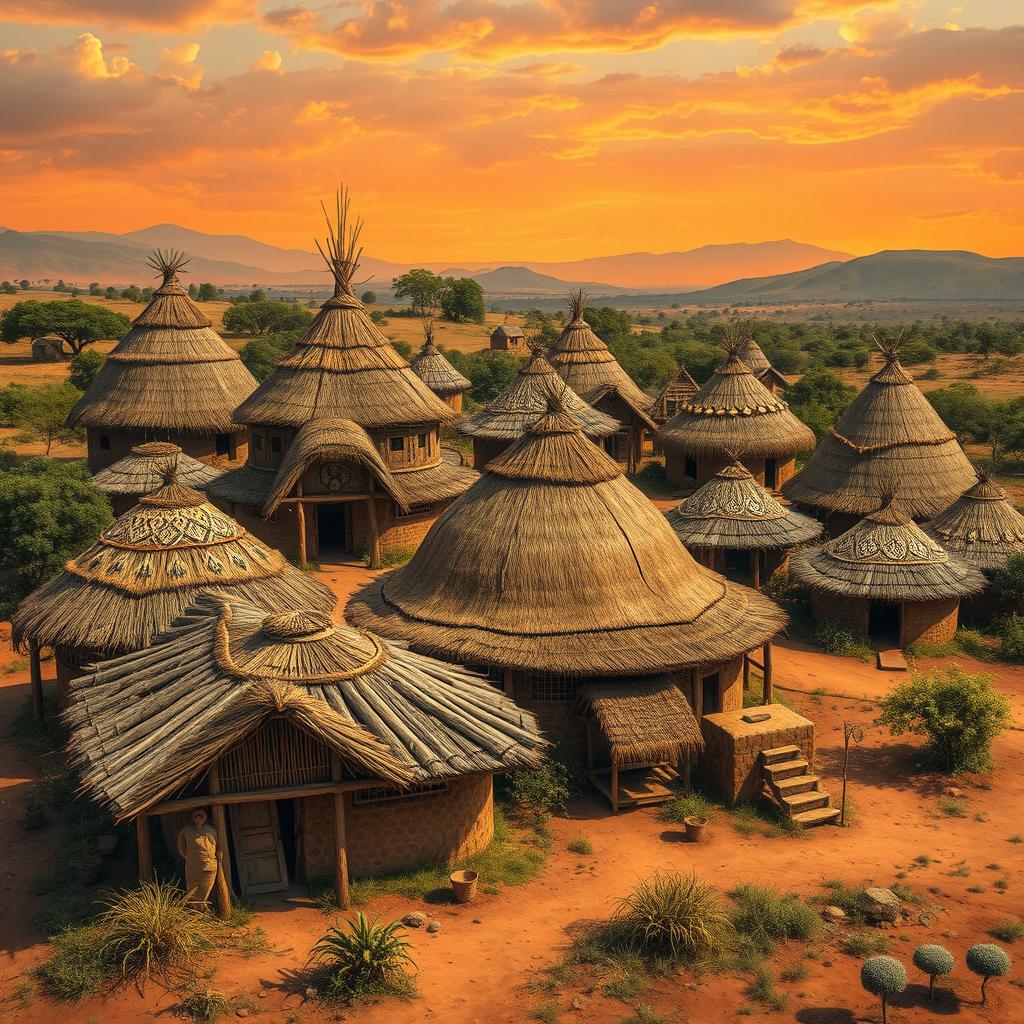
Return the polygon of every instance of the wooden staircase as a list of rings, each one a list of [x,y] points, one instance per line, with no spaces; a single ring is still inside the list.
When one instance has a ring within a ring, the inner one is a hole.
[[[761,752],[762,776],[768,796],[786,813],[789,818],[803,826],[814,826],[834,822],[840,817],[840,809],[830,806],[830,795],[822,788],[819,777],[811,773],[809,765],[798,746],[794,745],[768,749]]]

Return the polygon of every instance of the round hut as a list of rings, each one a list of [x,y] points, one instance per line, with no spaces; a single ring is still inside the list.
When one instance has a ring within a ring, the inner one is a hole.
[[[238,356],[212,328],[211,323],[177,280],[189,259],[183,252],[157,250],[148,262],[163,280],[131,327],[106,358],[90,388],[72,410],[67,424],[86,429],[89,469],[93,474],[128,455],[134,445],[153,440],[171,441],[193,458],[224,467],[242,464],[246,458],[245,432],[231,414],[258,384]]]
[[[456,413],[461,413],[463,401],[463,392],[470,388],[471,382],[454,368],[435,343],[432,324],[426,323],[424,327],[425,340],[420,351],[412,360],[411,369],[427,386],[436,395]]]
[[[676,487],[688,487],[708,481],[732,461],[730,452],[741,451],[743,463],[759,483],[775,491],[795,472],[795,455],[815,447],[814,433],[790,411],[786,402],[766,388],[743,362],[734,347],[729,353],[726,360],[701,387],[658,432],[655,443],[665,454],[666,479]]]
[[[335,290],[289,353],[278,362],[274,371],[234,413],[249,429],[249,457],[246,466],[225,474],[210,485],[209,493],[254,533],[303,564],[312,561],[343,561],[360,556],[377,566],[385,555],[411,552],[443,509],[477,478],[473,470],[448,462],[442,454],[441,427],[455,420],[457,414],[426,386],[376,326],[350,286],[362,251],[357,245],[362,222],[350,223],[348,195],[339,198],[336,221],[328,220],[328,238],[320,250],[333,276]]]
[[[889,500],[846,532],[820,545],[799,550],[791,557],[790,576],[810,591],[812,614],[817,622],[833,621],[849,627],[880,645],[906,647],[917,641],[942,642],[956,634],[960,598],[980,592],[986,584],[982,573],[954,557],[913,522],[908,513]]]
[[[608,348],[585,320],[586,294],[581,291],[573,291],[568,298],[570,316],[559,339],[548,355],[551,365],[576,394],[595,409],[617,420],[620,426],[617,432],[604,440],[605,450],[631,473],[638,471],[643,455],[645,433],[656,431],[657,425],[651,415],[654,399],[642,391],[622,368]]]
[[[212,808],[222,847],[223,893],[268,893],[323,876],[335,879],[340,907],[349,906],[349,878],[384,874],[421,865],[456,863],[486,847],[493,835],[493,772],[537,765],[543,745],[534,718],[476,675],[387,643],[373,634],[341,626],[319,610],[268,613],[267,608],[296,608],[295,603],[260,606],[224,593],[202,595],[149,649],[103,662],[73,684],[66,720],[70,728],[69,750],[80,769],[83,789],[119,820],[136,820],[141,878],[152,878],[151,821],[158,818],[171,836],[194,808]]]
[[[133,447],[129,455],[95,474],[92,479],[95,486],[107,494],[111,502],[115,515],[122,515],[137,504],[138,499],[159,489],[173,477],[178,484],[202,491],[225,471],[219,467],[201,462],[183,453],[178,445],[167,442],[147,442]]]
[[[748,469],[739,460],[735,460],[666,514],[668,521],[684,545],[701,563],[734,579],[759,589],[763,580],[785,568],[792,550],[821,536],[823,528],[820,523],[783,505],[755,481]]]
[[[662,514],[624,477],[622,467],[585,437],[576,421],[562,411],[546,415],[506,451],[488,463],[480,480],[438,520],[409,564],[355,593],[345,610],[349,621],[446,660],[480,667],[520,705],[535,712],[547,738],[585,750],[592,778],[614,805],[662,798],[665,779],[701,745],[696,721],[705,713],[741,708],[744,655],[769,643],[786,622],[778,606],[753,590],[733,584],[698,564],[678,541]],[[635,722],[651,739],[651,747],[622,745],[602,730],[601,719],[614,716],[609,701],[627,715],[637,702],[651,713]],[[603,700],[601,715],[591,704]]]
[[[783,393],[790,381],[772,365],[759,345],[752,335],[748,334],[738,345],[737,354],[742,361],[768,390],[777,395]]]
[[[885,362],[825,437],[805,465],[782,489],[784,496],[799,505],[827,512],[829,530],[834,536],[877,507],[879,494],[891,491],[898,481],[901,507],[916,521],[929,520],[943,511],[976,481],[975,470],[956,439],[899,362],[899,345],[880,345]]]
[[[481,467],[506,449],[549,411],[553,401],[579,423],[585,435],[596,441],[604,440],[616,432],[620,425],[617,420],[591,407],[576,394],[555,371],[541,351],[535,351],[528,362],[502,392],[486,404],[483,410],[465,417],[456,425],[459,431],[473,439],[474,466]]]
[[[337,601],[330,588],[292,566],[279,552],[267,547],[193,489],[171,482],[149,495],[100,534],[96,543],[66,565],[64,573],[40,587],[22,601],[12,619],[12,637],[15,645],[27,644],[35,661],[42,646],[54,649],[60,691],[92,661],[148,647],[155,635],[167,627],[205,589],[211,588],[271,607],[285,608],[312,607],[329,612]]]

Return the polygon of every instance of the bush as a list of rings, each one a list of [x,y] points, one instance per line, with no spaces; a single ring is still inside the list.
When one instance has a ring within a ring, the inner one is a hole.
[[[570,766],[555,752],[546,752],[539,767],[535,769],[515,769],[506,775],[507,794],[515,809],[521,813],[536,814],[564,813],[568,802],[579,791],[579,785]]]
[[[860,975],[862,986],[870,993],[881,997],[883,1024],[886,1022],[886,1010],[888,997],[904,992],[907,984],[907,974],[901,963],[890,956],[875,956],[870,958],[863,964]]]
[[[780,1012],[785,1009],[788,1003],[788,995],[777,992],[773,971],[765,964],[758,964],[754,970],[754,980],[747,990],[747,994],[753,999],[765,1005],[775,1012]]]
[[[990,934],[1004,942],[1011,943],[1024,936],[1024,921],[1017,919],[1012,919],[1004,922],[991,929]]]
[[[1010,556],[1005,566],[995,572],[992,578],[992,591],[1000,601],[1012,606],[1018,606],[1024,603],[1024,553],[1020,553]]]
[[[929,1000],[933,997],[934,984],[936,977],[948,974],[954,969],[954,959],[951,953],[942,946],[934,944],[926,944],[917,947],[913,954],[913,964],[929,976]]]
[[[800,901],[796,895],[780,895],[768,887],[746,884],[737,888],[731,895],[736,905],[732,913],[732,924],[737,933],[747,939],[760,954],[767,955],[773,951],[775,942],[793,939],[809,941],[818,933],[818,919],[813,909]]]
[[[1001,648],[1001,655],[1005,660],[1017,663],[1024,662],[1024,616],[1014,613],[1004,618],[1000,624],[999,633]]]
[[[812,642],[820,647],[827,653],[842,656],[854,657],[869,663],[874,656],[874,652],[863,637],[853,632],[841,623],[826,620],[815,627]]]
[[[568,842],[567,847],[568,851],[583,856],[590,856],[593,852],[593,846],[589,839],[582,837],[578,837]]]
[[[1011,705],[1009,699],[992,689],[990,676],[968,674],[956,666],[945,670],[923,674],[915,673],[909,681],[899,684],[881,703],[880,721],[895,735],[907,733],[925,736],[924,756],[932,766],[942,771],[955,772],[984,770],[991,766],[990,750],[992,741],[1011,721]]]
[[[889,940],[885,935],[872,932],[853,932],[846,936],[842,944],[843,951],[853,956],[868,957],[874,954],[884,953],[889,947]]]
[[[411,947],[400,928],[400,921],[383,926],[369,920],[359,912],[355,921],[347,920],[348,933],[331,926],[311,950],[310,959],[323,965],[323,972],[317,979],[322,994],[329,999],[349,1003],[375,995],[411,995],[413,981],[404,970],[405,964],[414,964],[408,951]]]
[[[85,350],[72,357],[69,363],[69,370],[66,380],[69,385],[81,392],[88,391],[105,361],[105,355],[95,350]]]
[[[968,967],[972,972],[982,977],[981,994],[982,1006],[986,1003],[986,987],[990,978],[1004,976],[1009,972],[1011,964],[1010,957],[1002,948],[993,944],[976,944],[968,949],[965,960]]]
[[[43,990],[54,999],[71,1002],[79,1000],[100,991],[107,979],[99,944],[99,936],[96,928],[89,926],[62,931],[51,939],[52,952],[48,960],[43,963],[36,972]]]
[[[662,821],[670,823],[682,823],[686,817],[696,816],[694,817],[710,818],[715,806],[708,800],[696,792],[678,796],[659,806],[658,815]]]

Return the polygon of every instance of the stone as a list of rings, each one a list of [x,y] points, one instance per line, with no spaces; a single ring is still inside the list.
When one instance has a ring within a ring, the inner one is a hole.
[[[583,1010],[587,1005],[585,1000],[578,996],[575,996],[570,1003],[570,1007],[572,1010],[579,1011]]]
[[[239,1008],[236,1012],[236,1017],[244,1018],[249,1016],[249,1010],[245,1008]]]
[[[420,928],[427,924],[427,916],[422,912],[417,911],[407,914],[403,919],[403,924],[412,928]]]
[[[943,789],[943,795],[950,798],[957,799],[963,798],[965,794],[963,790],[957,787],[950,786]]]
[[[431,920],[426,927],[426,931],[431,934],[438,933],[441,929],[441,922],[436,920]]]
[[[839,907],[832,905],[827,905],[822,911],[822,915],[825,920],[835,923],[845,921],[847,917],[846,913]]]
[[[261,999],[265,999],[268,997],[268,993],[262,990],[258,993],[257,998]]]
[[[897,921],[900,914],[901,904],[899,898],[891,890],[878,887],[872,887],[865,890],[861,898],[861,908],[868,920],[876,924]]]

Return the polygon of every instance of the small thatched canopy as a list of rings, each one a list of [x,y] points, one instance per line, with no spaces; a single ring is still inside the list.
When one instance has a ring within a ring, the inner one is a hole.
[[[550,363],[575,393],[591,405],[595,405],[611,392],[615,392],[650,429],[656,429],[656,424],[649,418],[653,399],[642,391],[622,368],[608,348],[584,319],[586,296],[581,290],[569,294],[569,319],[558,341],[549,353]]]
[[[789,383],[788,379],[772,365],[759,345],[752,335],[748,334],[739,344],[737,348],[737,354],[741,360],[761,382],[767,385],[773,384],[784,387]]]
[[[69,414],[69,426],[114,430],[150,429],[195,434],[228,433],[238,429],[233,410],[254,391],[258,383],[234,352],[211,327],[211,322],[188,295],[176,277],[188,261],[183,253],[157,251],[149,262],[162,277],[162,283],[123,339],[110,352],[91,386]]]
[[[658,433],[657,442],[668,453],[684,453],[691,456],[723,457],[727,451],[740,451],[752,458],[788,458],[815,447],[814,433],[790,411],[785,401],[771,393],[757,378],[733,349],[726,360],[697,392]]]
[[[97,488],[109,494],[124,495],[147,495],[160,488],[172,477],[180,484],[198,490],[204,490],[209,483],[223,474],[222,468],[201,462],[183,453],[179,446],[168,442],[147,442],[133,447],[130,454],[95,474],[91,480]]]
[[[543,417],[520,439],[488,464],[482,477],[437,520],[408,565],[371,583],[351,599],[346,612],[350,621],[456,662],[579,675],[659,674],[675,667],[727,661],[769,641],[785,624],[785,616],[775,604],[750,589],[733,584],[698,564],[678,541],[664,517],[624,475],[619,465],[584,436],[575,419],[559,411]]]
[[[942,512],[976,481],[975,470],[955,438],[898,360],[898,346],[884,347],[885,365],[873,376],[800,471],[782,485],[782,493],[791,501],[842,513],[863,515],[876,508],[879,494],[897,490],[903,508],[915,519],[928,519]]]
[[[67,563],[65,572],[36,590],[21,603],[11,623],[15,644],[30,639],[41,645],[63,647],[108,655],[144,648],[205,589],[214,588],[265,606],[284,608],[309,607],[330,611],[337,599],[328,587],[292,566],[279,552],[264,545],[196,491],[172,482],[146,497],[107,528],[92,547]]]
[[[925,532],[936,540],[950,553],[980,570],[994,570],[1004,567],[1011,555],[1024,553],[1024,516],[1013,505],[1002,488],[986,474],[980,474],[978,482],[953,503],[949,508],[924,525]]]
[[[691,399],[699,391],[699,386],[687,370],[685,366],[681,364],[655,399],[651,408],[651,415],[659,424],[665,422],[673,416],[679,407]]]
[[[412,361],[411,369],[427,386],[435,394],[442,397],[460,393],[470,388],[471,382],[454,368],[438,347],[434,339],[432,326],[428,323],[424,327],[425,339],[422,348]]]
[[[893,602],[953,599],[979,592],[986,584],[984,575],[954,557],[921,530],[908,515],[890,500],[841,535],[819,546],[802,549],[792,556],[790,572],[792,577],[804,586],[843,596]]]
[[[652,679],[625,683],[593,683],[580,687],[575,709],[578,714],[593,716],[610,746],[612,764],[622,765],[667,762],[676,764],[685,756],[702,750],[704,745],[702,734],[688,702],[679,688],[665,680]]]
[[[514,440],[519,438],[535,423],[548,412],[553,401],[559,403],[562,409],[579,423],[584,433],[594,440],[612,435],[620,427],[617,420],[594,409],[580,398],[557,373],[541,352],[537,351],[502,392],[486,404],[483,410],[463,418],[458,425],[459,432],[472,436],[496,440]]]
[[[824,529],[820,523],[781,504],[759,484],[737,459],[721,470],[710,480],[665,515],[682,542],[689,548],[746,550],[789,549],[818,538]]]
[[[274,613],[219,592],[201,596],[149,649],[101,663],[87,676],[72,684],[70,707],[64,717],[71,730],[69,749],[82,774],[82,788],[120,818],[132,816],[175,793],[202,774],[212,761],[245,739],[272,718],[283,717],[339,755],[351,775],[404,785],[412,782],[515,767],[535,767],[543,744],[532,716],[474,674],[391,645],[372,635],[334,624],[327,613],[315,611]]]

